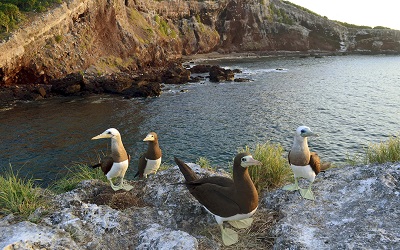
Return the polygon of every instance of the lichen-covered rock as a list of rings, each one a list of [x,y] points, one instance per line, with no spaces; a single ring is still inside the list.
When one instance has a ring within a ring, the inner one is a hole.
[[[276,238],[274,249],[400,249],[399,211],[400,193],[400,164],[384,164],[380,165],[336,168],[319,174],[313,186],[314,193],[316,197],[315,202],[302,199],[298,192],[290,192],[279,190],[269,193],[262,199],[269,209],[280,211],[282,218],[273,229]]]
[[[53,249],[57,250],[68,249],[78,249],[78,245],[75,243],[70,234],[62,230],[50,227],[38,225],[27,221],[23,221],[15,224],[5,225],[0,225],[0,249],[13,249],[17,250],[22,249]]]
[[[163,227],[158,224],[151,224],[150,227],[141,232],[139,236],[139,246],[135,249],[151,249],[168,250],[172,249],[177,250],[198,249],[198,243],[195,237],[192,236],[185,232],[177,230],[172,230],[168,228]]]

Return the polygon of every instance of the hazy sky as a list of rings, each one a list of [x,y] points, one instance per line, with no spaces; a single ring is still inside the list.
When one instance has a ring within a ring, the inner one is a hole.
[[[383,26],[395,29],[400,30],[400,0],[373,0],[375,1],[367,0],[288,0],[291,2],[304,7],[316,13],[327,17],[332,20],[336,20],[353,24],[371,26],[371,27],[378,26]]]

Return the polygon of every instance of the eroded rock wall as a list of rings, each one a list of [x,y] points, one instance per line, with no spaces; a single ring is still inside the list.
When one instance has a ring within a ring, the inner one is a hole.
[[[275,52],[279,51],[400,53],[400,31],[390,30],[361,30],[349,29],[324,17],[313,14],[277,0],[251,0],[191,1],[173,0],[169,1],[139,0],[69,0],[47,12],[34,17],[0,45],[0,85],[30,84],[41,83],[47,84],[54,79],[60,79],[71,73],[85,73],[88,69],[92,75],[102,75],[120,71],[139,73],[149,67],[165,67],[168,63],[178,60],[184,55],[198,54],[218,51],[223,53],[236,52]]]

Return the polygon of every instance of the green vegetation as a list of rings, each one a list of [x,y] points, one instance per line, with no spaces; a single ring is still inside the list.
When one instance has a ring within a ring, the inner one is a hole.
[[[257,144],[255,149],[252,154],[253,158],[262,162],[262,166],[255,166],[249,167],[249,173],[256,187],[259,192],[264,188],[269,189],[273,189],[281,186],[291,179],[292,173],[287,160],[283,157],[284,153],[283,147],[279,144],[273,144],[269,142],[263,144]],[[248,146],[244,149],[241,149],[240,152],[251,152]]]
[[[390,30],[392,29],[387,27],[381,26],[376,26],[372,29],[383,29]]]
[[[29,12],[31,11],[42,12],[48,9],[52,4],[57,3],[62,3],[62,0],[0,0],[0,32],[8,32],[16,27],[18,23],[20,23],[24,18],[23,12]]]
[[[63,38],[62,35],[56,35],[54,38],[57,43],[60,43],[61,42]]]
[[[277,8],[272,3],[267,7],[269,8],[270,16],[272,17],[276,17],[278,22],[286,24],[293,25],[294,23],[293,19],[291,19],[283,9]]]
[[[158,170],[158,172],[170,169],[171,168],[175,166],[173,164],[169,164],[165,162],[162,162]]]
[[[11,164],[0,176],[0,215],[14,214],[26,218],[33,212],[38,208],[46,205],[45,200],[41,198],[39,191],[41,189],[34,187],[34,181],[31,179],[19,178],[18,173],[14,173]]]
[[[22,19],[22,15],[19,9],[16,5],[9,3],[4,3],[1,0],[0,5],[0,32],[9,32],[9,30],[15,28],[15,27]]]
[[[178,36],[177,35],[176,32],[172,29],[171,28],[165,19],[161,18],[159,15],[155,15],[154,18],[155,22],[159,25],[159,31],[165,36],[174,38]]]
[[[212,167],[208,159],[204,157],[199,157],[196,162],[196,164],[200,166],[201,168],[206,169],[210,171],[215,171],[216,169],[216,167]]]
[[[295,4],[289,1],[282,1],[282,2],[293,6],[301,10],[317,16],[321,16],[320,17],[322,16],[306,8]]]
[[[400,136],[391,136],[387,141],[368,145],[364,150],[364,154],[357,154],[353,156],[347,156],[347,161],[346,159],[347,164],[354,166],[361,164],[373,164],[377,163],[380,164],[388,162],[400,162]]]
[[[67,168],[67,174],[62,178],[56,181],[51,188],[53,190],[57,193],[61,193],[73,190],[80,182],[84,180],[95,179],[101,180],[107,183],[107,179],[103,173],[100,168],[93,169],[89,166],[85,164],[78,163],[70,167]]]
[[[365,155],[364,164],[380,163],[391,162],[396,162],[400,161],[400,137],[398,136],[391,136],[387,141],[376,144],[372,144],[368,146],[365,150]]]
[[[351,24],[345,22],[337,21],[333,21],[348,28],[361,29],[372,29],[372,27],[368,26],[363,26],[359,25]]]

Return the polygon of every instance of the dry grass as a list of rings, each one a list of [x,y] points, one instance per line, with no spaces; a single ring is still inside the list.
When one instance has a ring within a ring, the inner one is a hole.
[[[253,217],[254,221],[250,227],[246,229],[241,229],[231,228],[238,232],[239,236],[239,240],[236,244],[229,246],[224,246],[222,241],[221,234],[220,230],[217,223],[211,225],[205,229],[202,234],[208,238],[211,238],[219,244],[223,250],[244,249],[263,249],[265,250],[272,249],[275,240],[271,233],[271,229],[276,222],[278,218],[278,214],[271,210],[263,210],[259,209]],[[204,241],[200,239],[199,242],[199,249],[204,250],[208,249],[207,245]],[[223,226],[230,227],[230,225],[225,222]]]
[[[388,162],[396,162],[400,161],[400,137],[398,136],[391,136],[387,141],[376,144],[372,144],[367,147],[365,151],[365,155],[364,164],[378,163],[380,164]]]
[[[249,149],[249,147],[240,150],[241,152],[245,151],[250,152],[255,152],[251,154],[255,159],[262,162],[262,166],[253,166],[249,167],[249,173],[256,187],[259,192],[264,189],[274,189],[282,186],[290,180],[292,176],[292,173],[287,159],[283,157],[284,153],[283,147],[279,144],[275,144],[268,142],[264,144],[257,144],[254,151]]]
[[[204,157],[200,157],[196,160],[196,164],[200,166],[200,167],[209,171],[215,171],[217,167],[212,167],[208,159]]]

